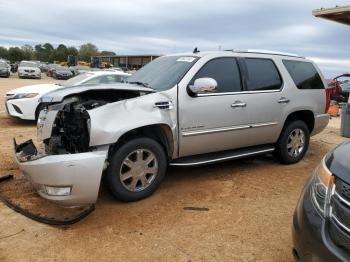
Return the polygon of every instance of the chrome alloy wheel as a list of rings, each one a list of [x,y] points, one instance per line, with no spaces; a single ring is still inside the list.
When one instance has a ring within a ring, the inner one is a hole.
[[[305,135],[303,130],[298,128],[292,131],[288,137],[287,145],[287,149],[288,153],[291,157],[297,157],[302,153],[305,146]]]
[[[158,172],[158,162],[156,157],[150,150],[144,149],[137,149],[129,154],[123,161],[120,170],[119,174],[120,180],[123,186],[128,190],[132,192],[136,192],[141,191],[147,188],[154,180]]]

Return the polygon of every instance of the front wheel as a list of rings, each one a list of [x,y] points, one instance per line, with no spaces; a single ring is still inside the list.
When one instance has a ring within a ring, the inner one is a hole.
[[[309,130],[305,122],[297,120],[287,124],[284,128],[276,145],[276,154],[282,164],[292,164],[300,161],[304,156],[307,150],[309,145],[310,135]]]
[[[107,170],[106,179],[109,188],[111,192],[117,199],[128,202],[140,200],[149,196],[158,188],[165,175],[167,164],[167,159],[164,150],[160,144],[153,139],[145,138],[136,138],[126,143],[113,153],[110,159],[110,164]]]

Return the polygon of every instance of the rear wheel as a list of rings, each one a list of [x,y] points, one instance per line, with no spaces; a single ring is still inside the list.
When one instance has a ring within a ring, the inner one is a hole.
[[[128,142],[122,146],[111,156],[110,163],[106,174],[106,178],[110,191],[117,199],[128,202],[131,201],[136,201],[150,196],[159,186],[165,175],[167,163],[167,159],[164,151],[161,145],[154,140],[147,138],[138,138]]]
[[[279,159],[281,163],[288,164],[292,164],[300,161],[304,156],[308,148],[309,144],[310,135],[309,130],[304,121],[297,120],[287,124],[284,128],[276,145],[276,154]]]

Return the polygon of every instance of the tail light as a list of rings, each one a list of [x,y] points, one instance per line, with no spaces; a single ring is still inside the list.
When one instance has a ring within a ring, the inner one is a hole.
[[[329,109],[330,105],[330,100],[332,89],[333,88],[327,88],[325,89],[326,93],[326,100],[325,113],[327,113]]]

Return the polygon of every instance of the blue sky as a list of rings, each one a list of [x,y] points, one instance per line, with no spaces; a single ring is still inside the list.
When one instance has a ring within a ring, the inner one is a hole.
[[[110,50],[122,54],[135,54],[146,53],[165,54],[177,52],[192,51],[195,46],[202,50],[233,49],[260,49],[275,50],[295,53],[312,58],[317,62],[327,77],[350,70],[350,27],[321,19],[315,18],[311,15],[312,10],[322,7],[333,7],[337,5],[348,5],[347,1],[318,0],[310,1],[301,0],[287,1],[268,0],[264,1],[252,0],[223,0],[207,1],[193,0],[189,1],[181,0],[154,0],[150,1],[132,0],[123,1],[119,0],[50,1],[42,0],[0,0],[0,15],[1,19],[0,46],[20,46],[24,44],[34,44],[49,42],[57,45],[61,43],[78,47],[85,42],[91,42],[97,45],[100,50]]]

